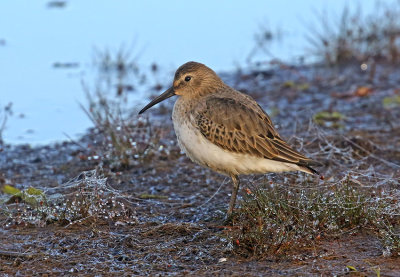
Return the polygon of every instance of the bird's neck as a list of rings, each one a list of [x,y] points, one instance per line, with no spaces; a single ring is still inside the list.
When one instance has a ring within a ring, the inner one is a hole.
[[[215,94],[219,92],[220,91],[222,91],[228,86],[220,80],[219,82],[214,82],[206,84],[194,93],[195,94],[194,97],[198,98],[207,96],[208,95]]]

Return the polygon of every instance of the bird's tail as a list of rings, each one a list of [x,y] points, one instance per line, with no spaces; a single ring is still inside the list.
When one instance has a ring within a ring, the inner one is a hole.
[[[321,164],[317,162],[313,161],[305,163],[303,163],[305,162],[296,164],[299,166],[299,167],[301,171],[305,172],[310,174],[317,175],[323,178],[323,177],[318,171],[311,167],[312,166],[320,166]]]
[[[320,173],[316,170],[309,166],[299,166],[303,172],[305,172],[311,174],[320,175]]]

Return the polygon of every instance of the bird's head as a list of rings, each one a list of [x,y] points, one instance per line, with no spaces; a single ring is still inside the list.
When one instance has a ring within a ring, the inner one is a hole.
[[[188,97],[193,98],[217,91],[220,87],[224,85],[222,81],[214,71],[208,67],[203,64],[195,62],[187,62],[178,68],[175,74],[172,86],[159,96],[154,99],[138,113],[141,114],[148,109],[158,103],[166,99],[176,95],[184,97]]]

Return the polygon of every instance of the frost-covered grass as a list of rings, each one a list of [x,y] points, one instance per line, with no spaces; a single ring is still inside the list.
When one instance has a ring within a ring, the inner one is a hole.
[[[102,174],[100,169],[83,172],[75,178],[57,188],[42,190],[32,188],[25,190],[20,193],[15,189],[16,193],[10,197],[6,204],[0,207],[0,213],[7,216],[3,226],[8,227],[15,225],[23,225],[44,226],[51,223],[66,225],[103,220],[112,220],[115,222],[134,223],[135,217],[122,199],[120,193],[107,185],[107,179]]]
[[[235,247],[235,253],[246,256],[262,256],[286,254],[292,251],[297,251],[302,248],[308,248],[321,239],[337,237],[345,233],[369,232],[380,239],[383,245],[383,255],[388,256],[400,256],[400,191],[396,188],[381,189],[370,187],[363,187],[352,175],[348,175],[344,178],[336,182],[327,181],[320,184],[306,181],[302,184],[282,185],[268,182],[260,186],[250,185],[247,190],[247,194],[233,217],[233,228],[228,233]]]

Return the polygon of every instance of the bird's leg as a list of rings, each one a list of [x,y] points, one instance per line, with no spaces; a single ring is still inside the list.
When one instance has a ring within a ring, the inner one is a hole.
[[[240,182],[238,178],[238,176],[234,175],[231,176],[233,183],[233,187],[230,201],[229,208],[227,212],[227,216],[230,217],[233,211],[235,204],[237,196],[237,193],[239,188]]]

